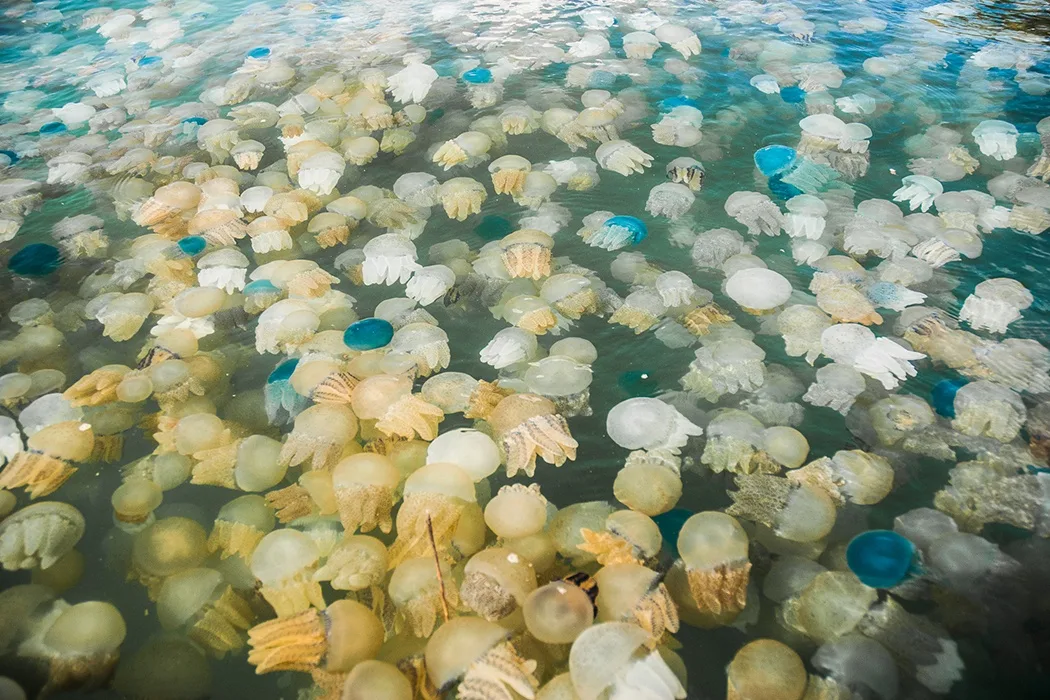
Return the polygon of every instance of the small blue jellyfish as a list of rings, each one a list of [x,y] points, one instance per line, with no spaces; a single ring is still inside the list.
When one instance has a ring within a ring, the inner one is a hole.
[[[471,69],[463,73],[462,77],[463,81],[469,84],[485,84],[493,82],[493,78],[491,70],[480,66]]]
[[[271,54],[271,50],[267,47],[257,47],[250,50],[247,54],[248,57],[252,59],[261,60],[268,58]]]
[[[14,165],[20,160],[18,156],[15,152],[8,150],[0,149],[0,158],[6,159],[7,161],[6,165]]]
[[[53,135],[62,133],[67,131],[66,125],[61,122],[47,122],[39,127],[39,133],[43,135]]]
[[[243,292],[245,294],[262,294],[279,293],[280,289],[267,279],[261,279],[250,282],[244,287]]]
[[[948,418],[955,418],[954,400],[958,390],[968,383],[965,379],[943,379],[934,386],[931,392],[931,398],[934,409],[938,415]]]
[[[661,112],[669,112],[674,109],[681,106],[689,106],[697,109],[701,109],[700,103],[694,99],[684,95],[677,95],[660,101],[658,107]]]
[[[345,345],[355,351],[365,351],[377,349],[386,346],[393,337],[394,331],[393,327],[388,321],[377,318],[366,318],[351,324],[344,333],[343,340]]]
[[[480,223],[475,227],[474,232],[483,239],[489,241],[501,239],[515,230],[513,225],[510,221],[503,217],[492,215],[487,215],[482,218]]]
[[[192,257],[197,255],[204,251],[207,246],[207,242],[202,236],[192,235],[180,239],[177,243],[178,248],[186,255]]]
[[[804,193],[793,185],[787,183],[779,176],[774,176],[769,178],[768,185],[771,192],[778,197],[786,200]]]
[[[796,86],[790,86],[788,87],[782,87],[780,91],[780,96],[783,101],[790,104],[797,104],[803,102],[805,99],[805,91]]]
[[[41,243],[33,243],[24,247],[12,256],[8,263],[8,268],[14,274],[26,276],[42,276],[52,273],[61,266],[62,260],[60,250],[52,245]]]
[[[759,170],[765,177],[769,178],[785,173],[794,165],[797,159],[797,152],[792,148],[781,145],[772,145],[761,148],[754,153],[754,161]]]
[[[685,523],[694,513],[688,510],[680,508],[675,508],[667,512],[651,517],[657,525],[663,538],[664,545],[672,557],[678,558],[677,543],[680,532]]]
[[[613,216],[606,221],[587,241],[589,245],[611,251],[630,245],[638,244],[647,237],[648,232],[645,223],[636,217],[628,216]]]
[[[873,588],[891,588],[898,585],[914,572],[917,548],[911,541],[896,532],[885,530],[872,530],[856,536],[849,542],[846,552],[847,566],[864,584]]]
[[[631,370],[621,374],[618,379],[618,384],[619,388],[633,398],[642,397],[655,397],[659,390],[659,383],[652,375],[652,373],[644,370]]]
[[[281,362],[270,374],[267,378],[264,390],[264,406],[269,422],[274,424],[291,422],[297,415],[308,407],[310,400],[306,397],[299,395],[291,385],[290,379],[300,361],[296,357]]]

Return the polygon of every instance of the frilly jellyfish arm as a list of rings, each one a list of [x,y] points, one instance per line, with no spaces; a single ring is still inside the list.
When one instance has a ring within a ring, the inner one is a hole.
[[[1005,333],[1009,324],[1021,318],[1020,312],[1016,306],[1001,300],[985,298],[972,294],[965,301],[959,315],[959,320],[967,323],[976,330],[987,330],[993,333]]]
[[[898,202],[908,201],[911,210],[921,209],[922,213],[928,211],[937,196],[943,193],[943,187],[940,182],[930,177],[919,175],[913,175],[902,178],[902,187],[893,193],[893,201]]]
[[[979,123],[973,130],[972,134],[982,153],[1000,161],[1010,160],[1017,156],[1017,147],[1018,129],[1010,123],[998,120],[986,120]]]
[[[425,99],[433,84],[439,77],[437,71],[430,66],[422,63],[417,63],[406,67],[387,78],[387,92],[396,100],[404,104],[411,102],[420,103]]]
[[[859,371],[876,379],[888,390],[895,389],[901,381],[917,373],[910,361],[920,360],[926,357],[924,354],[907,350],[891,340],[884,338],[877,338],[874,343],[870,344],[858,353],[854,361],[854,367]]]
[[[434,265],[418,269],[406,285],[406,296],[425,306],[441,298],[452,288],[456,280],[455,273],[445,265]]]

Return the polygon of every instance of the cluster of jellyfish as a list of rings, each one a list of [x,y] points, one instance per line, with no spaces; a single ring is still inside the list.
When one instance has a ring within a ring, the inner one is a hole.
[[[0,521],[0,697],[13,700],[108,688],[127,700],[194,700],[229,696],[211,670],[238,664],[312,700],[682,700],[719,694],[696,681],[706,650],[678,640],[732,627],[723,687],[729,700],[903,699],[945,696],[966,679],[970,662],[1036,664],[1038,647],[1027,631],[1050,622],[1041,597],[1050,581],[1050,351],[1033,334],[1035,295],[1000,264],[961,294],[957,278],[990,236],[1032,238],[1050,229],[1050,119],[1007,122],[1006,95],[1050,95],[1036,44],[1004,39],[970,51],[954,76],[966,115],[916,97],[928,72],[945,69],[951,32],[928,29],[974,14],[964,1],[906,13],[917,38],[894,41],[886,20],[860,3],[836,22],[786,1],[720,0],[697,7],[628,1],[560,10],[558,20],[536,23],[523,7],[447,2],[393,10],[382,3],[259,3],[220,23],[220,9],[200,0],[150,1],[139,9],[83,8],[52,1],[7,4],[3,15],[26,28],[10,43],[31,48],[0,75]],[[596,371],[624,354],[661,348],[675,384],[622,399]],[[726,92],[738,103],[716,110],[703,86],[721,65],[745,78]],[[767,111],[783,126],[776,137],[742,154],[749,118]],[[863,62],[848,66],[822,34],[879,41]],[[872,158],[890,140],[908,156],[899,173]],[[723,192],[730,163],[744,163],[750,189]],[[893,117],[920,125],[908,135],[879,133]],[[90,584],[102,563],[120,582],[108,590]],[[966,648],[982,636],[986,658]]]

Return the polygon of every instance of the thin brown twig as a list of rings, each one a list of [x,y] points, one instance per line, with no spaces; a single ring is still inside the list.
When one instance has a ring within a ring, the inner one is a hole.
[[[440,559],[433,531],[431,516],[428,514],[426,519],[427,531],[434,558],[441,602],[443,618],[445,622],[449,621],[450,615],[446,597],[446,591],[440,564]]]

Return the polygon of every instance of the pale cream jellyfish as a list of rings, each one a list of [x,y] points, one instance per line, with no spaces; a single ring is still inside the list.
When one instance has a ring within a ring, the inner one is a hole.
[[[920,209],[924,213],[933,205],[936,198],[943,193],[943,186],[938,180],[922,175],[911,175],[902,178],[902,187],[893,193],[893,201],[898,202],[908,201],[910,210]]]
[[[655,216],[666,216],[673,221],[679,219],[689,211],[695,200],[692,190],[688,186],[675,183],[663,183],[653,187],[649,194],[646,205],[646,211]]]
[[[397,101],[403,103],[413,102],[418,103],[422,102],[439,76],[435,69],[423,62],[421,54],[406,54],[403,59],[406,67],[387,77],[387,92]]]
[[[816,306],[800,305],[793,305],[785,308],[777,317],[777,328],[784,340],[786,355],[793,357],[804,356],[807,362],[812,364],[821,353],[820,337],[822,332],[833,324],[830,318]]]
[[[686,59],[701,53],[701,44],[699,38],[689,29],[685,26],[668,22],[657,27],[654,31],[655,36],[660,42],[668,45],[680,54]]]
[[[678,538],[678,548],[685,565],[690,591],[698,610],[717,619],[731,619],[744,608],[751,564],[748,558],[749,537],[735,518],[717,511],[705,511],[691,516],[683,526]]]
[[[810,240],[819,240],[824,233],[826,226],[825,218],[829,212],[828,205],[822,200],[812,195],[806,194],[799,194],[786,201],[785,206],[788,211],[783,218],[783,229],[791,238],[802,238]]]
[[[103,686],[110,677],[119,658],[121,645],[126,635],[126,625],[120,612],[110,603],[91,601],[70,605],[64,601],[56,601],[50,613],[43,617],[42,627],[19,647],[19,655],[44,662],[48,668],[46,685],[40,692],[45,697],[56,691],[91,690]]]
[[[244,289],[245,283],[245,277],[249,262],[246,256],[235,248],[224,248],[210,252],[203,256],[197,261],[198,275],[198,284],[202,287],[213,287],[224,290],[228,295]]]
[[[310,460],[311,469],[328,469],[337,461],[343,449],[356,436],[358,429],[358,418],[349,407],[337,404],[317,404],[306,409],[295,418],[294,428],[287,438],[280,452],[279,463],[288,466],[299,466]]]
[[[742,647],[736,654],[727,669],[727,700],[801,700],[806,693],[808,677],[803,661],[791,647],[772,639],[758,639]]]
[[[641,173],[652,164],[652,157],[626,140],[613,140],[599,146],[595,153],[595,158],[601,168],[627,176],[633,173]]]
[[[532,164],[525,158],[519,155],[510,154],[498,158],[492,161],[488,168],[496,194],[509,194],[513,196],[520,195],[524,187],[526,177],[532,169]]]
[[[519,609],[537,585],[535,570],[530,561],[512,550],[500,547],[491,547],[475,553],[466,563],[463,570],[464,578],[459,592],[461,601],[466,607],[487,620],[496,621],[506,617]]]
[[[441,166],[446,171],[457,165],[463,164],[466,168],[473,167],[489,160],[488,151],[493,147],[492,139],[484,133],[479,131],[467,131],[441,145],[433,154],[432,161]]]
[[[686,698],[686,691],[681,682],[664,660],[660,652],[649,648],[650,636],[644,629],[634,624],[623,622],[604,622],[592,626],[582,632],[573,642],[569,656],[569,672],[578,700],[597,700],[608,697],[651,698],[661,700],[681,700]]]
[[[419,377],[428,376],[447,367],[451,359],[447,334],[435,324],[427,322],[412,322],[397,329],[389,345],[389,351],[383,359],[381,367],[405,367],[413,368]],[[386,371],[396,371],[390,368]]]
[[[553,306],[556,311],[566,318],[573,320],[578,320],[585,314],[598,314],[600,300],[596,291],[596,281],[589,277],[582,274],[570,273],[557,273],[546,278],[540,290],[540,297],[545,301]]]
[[[971,436],[985,436],[1007,444],[1016,438],[1027,417],[1027,411],[1019,395],[1007,387],[984,380],[979,380],[969,383],[959,389],[954,398],[955,417],[952,421],[952,427],[963,434]]]
[[[637,397],[620,402],[609,411],[606,422],[606,432],[616,444],[629,450],[665,450],[675,454],[679,453],[691,437],[702,435],[703,430],[683,416],[674,406],[654,398]]]
[[[321,555],[317,545],[309,535],[294,529],[279,529],[266,534],[260,541],[253,552],[250,563],[251,572],[261,582],[259,592],[274,609],[279,617],[288,617],[307,610],[312,606],[319,609],[324,609],[324,601],[320,585],[312,578],[318,567]]]
[[[761,315],[770,313],[787,302],[793,291],[790,283],[785,277],[774,271],[764,268],[749,268],[738,271],[728,278],[725,288],[726,294],[740,305],[745,311],[754,315]]]
[[[1020,311],[1031,306],[1034,298],[1030,291],[1018,281],[1010,278],[991,278],[978,283],[971,295],[967,297],[959,314],[959,319],[967,323],[976,330],[988,330],[994,333],[1005,333],[1009,324],[1021,317]]]
[[[282,443],[263,435],[251,435],[204,452],[194,453],[197,463],[193,465],[192,483],[212,485],[252,492],[267,490],[283,480],[288,467],[280,458]]]
[[[1026,173],[1030,177],[1037,177],[1041,179],[1045,182],[1050,181],[1050,117],[1045,117],[1036,124],[1036,130],[1039,136],[1042,146],[1042,150],[1039,156]]]
[[[724,206],[726,213],[740,223],[747,226],[749,234],[755,236],[762,234],[770,236],[778,235],[784,223],[783,215],[775,204],[767,196],[757,192],[745,191],[733,192],[727,199]]]
[[[506,236],[499,241],[500,256],[511,278],[525,278],[539,280],[551,274],[551,262],[554,239],[542,231],[527,229],[522,229]]]
[[[596,605],[598,609],[597,622],[624,621],[635,623],[647,632],[650,638],[648,644],[651,648],[660,643],[665,634],[675,634],[679,628],[679,619],[677,609],[659,573],[637,563],[614,563],[605,566],[594,575],[598,590]]]
[[[641,287],[627,295],[620,306],[611,314],[608,320],[610,324],[622,325],[634,331],[637,336],[650,329],[658,323],[661,317],[667,310],[660,293],[656,290],[649,287]]]
[[[1015,126],[1007,122],[999,120],[983,120],[973,129],[972,134],[982,153],[999,161],[1012,160],[1017,154],[1017,147],[1018,131]]]
[[[27,569],[48,569],[74,549],[83,535],[85,524],[82,514],[73,506],[59,502],[42,502],[22,508],[0,521],[0,564],[5,570],[12,571]]]
[[[309,672],[325,697],[337,697],[349,672],[361,662],[376,658],[383,642],[384,634],[383,624],[373,612],[360,603],[350,600],[340,600],[323,609],[308,609],[293,615],[261,623],[248,630],[249,651],[248,662],[256,667],[257,674],[281,671]]]
[[[157,336],[170,330],[181,329],[190,330],[198,340],[214,333],[213,314],[220,310],[229,297],[224,290],[208,287],[190,287],[178,293],[168,306],[168,313],[161,317],[150,331],[152,335]]]
[[[163,498],[163,492],[160,485],[149,479],[138,477],[125,478],[124,483],[113,492],[111,499],[111,504],[113,508],[114,522],[121,530],[131,533],[137,532],[155,521],[154,511],[161,505]]]
[[[187,518],[169,517],[157,521],[135,534],[132,544],[129,579],[138,581],[144,585],[150,598],[155,600],[164,579],[179,572],[198,567],[208,555],[207,544],[207,534],[199,524]]]
[[[530,477],[534,476],[537,456],[556,466],[561,466],[568,459],[574,461],[578,444],[571,436],[565,418],[558,414],[554,403],[548,399],[532,394],[514,394],[501,400],[485,418],[492,427],[504,453],[507,475],[512,477],[519,471],[523,471]]]
[[[649,32],[643,31],[635,31],[624,34],[623,39],[623,48],[627,58],[647,60],[651,58],[660,45],[660,41],[656,36]]]
[[[654,142],[662,145],[686,148],[695,146],[701,142],[703,137],[701,129],[703,122],[703,115],[700,109],[687,105],[682,105],[672,109],[663,116],[660,121],[652,125],[651,131]]]
[[[863,374],[875,378],[888,390],[894,389],[909,376],[915,376],[916,371],[909,361],[924,359],[924,354],[908,350],[887,338],[877,338],[872,331],[858,324],[836,324],[823,331],[821,335],[821,342],[823,354],[835,362],[852,367]]]
[[[511,484],[500,488],[499,492],[486,505],[484,511],[485,523],[494,534],[506,541],[511,541],[537,534],[542,531],[547,519],[548,509],[548,501],[541,495],[539,484]]]
[[[860,505],[871,505],[881,502],[892,490],[894,483],[894,472],[889,462],[879,455],[857,450],[835,452],[831,458],[825,457],[819,458],[799,469],[793,469],[786,474],[789,480],[808,483],[826,491],[835,503],[840,506],[848,502]]]
[[[811,384],[803,397],[805,402],[815,406],[821,406],[831,408],[844,416],[848,413],[858,396],[866,390],[866,381],[861,373],[849,366],[836,363],[832,363],[818,369],[816,373],[816,381]]]
[[[239,556],[247,562],[258,544],[264,536],[273,530],[276,523],[274,512],[262,496],[252,494],[236,498],[222,506],[217,515],[207,542],[208,550],[212,552],[219,552],[223,559],[232,556]]]
[[[481,183],[473,179],[465,177],[456,177],[441,184],[440,191],[440,199],[447,216],[458,221],[465,221],[470,215],[480,213],[482,204],[487,197],[487,192]]]
[[[764,351],[750,340],[750,334],[746,332],[741,334],[709,335],[705,337],[705,345],[696,351],[687,373],[680,381],[685,390],[699,395],[709,401],[714,402],[724,395],[745,392],[752,392],[762,386],[765,380]]]
[[[48,495],[63,485],[77,470],[74,464],[87,461],[93,453],[95,438],[90,425],[76,419],[47,425],[27,438],[25,449],[16,453],[0,473],[0,489],[25,488],[32,499]]]
[[[809,543],[823,539],[831,530],[837,517],[834,502],[825,490],[806,483],[797,483],[784,478],[767,474],[738,475],[735,480],[739,490],[729,493],[735,503],[726,510],[727,514],[764,525],[772,529],[777,536],[796,542]]]
[[[509,698],[513,692],[525,698],[534,698],[539,683],[534,674],[538,665],[536,661],[523,658],[508,639],[509,632],[496,623],[473,617],[461,617],[452,620],[440,627],[426,645],[425,662],[427,674],[434,687],[441,693],[447,692],[458,680],[457,695],[465,700],[472,698]]]
[[[681,459],[668,451],[651,451],[640,450],[630,453],[623,468],[618,472],[614,482],[613,488],[616,499],[633,510],[649,516],[655,516],[669,511],[676,505],[682,494],[682,482],[680,474]]]
[[[408,632],[417,637],[430,637],[445,609],[455,610],[460,607],[460,597],[447,563],[441,562],[441,580],[435,573],[435,561],[431,555],[406,560],[393,569],[387,589],[395,611],[394,628],[397,632]]]
[[[529,633],[544,644],[570,644],[586,629],[592,625],[596,613],[594,603],[589,594],[581,588],[566,580],[557,580],[536,589],[529,594],[522,606],[524,621]]]
[[[475,483],[479,482],[491,475],[500,467],[501,459],[498,446],[486,433],[471,429],[456,429],[439,434],[426,448],[426,463],[454,463],[467,472]]]
[[[245,642],[244,635],[255,619],[255,614],[247,601],[225,580],[220,572],[210,568],[197,568],[181,572],[167,578],[162,585],[157,600],[157,613],[161,625],[165,630],[183,632],[191,639],[217,658],[223,658],[228,652],[235,652],[242,648]]]
[[[333,487],[339,508],[340,519],[346,533],[368,532],[378,527],[383,533],[389,533],[393,525],[391,514],[396,498],[395,491],[401,479],[401,473],[387,456],[371,453],[361,453],[344,458],[335,465],[332,474]]]
[[[589,387],[594,377],[590,365],[581,363],[568,356],[553,355],[532,363],[525,371],[522,380],[529,391],[554,401],[559,412],[566,417],[592,414],[589,402]]]
[[[431,541],[441,551],[448,549],[465,510],[471,504],[476,503],[475,487],[470,475],[458,466],[450,463],[433,463],[419,468],[406,479],[403,488],[403,502],[396,516],[396,526],[397,538],[390,550],[390,565],[395,566],[408,559],[432,554]]]
[[[557,316],[552,308],[545,300],[540,297],[529,294],[518,294],[509,298],[503,303],[502,318],[513,325],[535,335],[543,335],[550,331],[556,334],[567,329],[569,325],[566,319]]]
[[[433,440],[438,434],[438,424],[445,418],[442,410],[412,393],[412,379],[406,376],[380,375],[365,378],[355,387],[351,396],[351,405],[356,416],[363,420],[375,420],[376,429],[388,437],[398,436],[408,440],[418,435],[425,440]]]
[[[386,578],[388,570],[388,551],[386,546],[376,538],[364,535],[346,535],[329,554],[324,564],[314,574],[315,581],[328,581],[334,590],[359,591],[370,590],[374,601],[381,592],[377,588]]]
[[[407,677],[394,664],[376,660],[365,660],[356,665],[347,676],[342,689],[341,700],[413,700],[414,696],[413,686]]]

